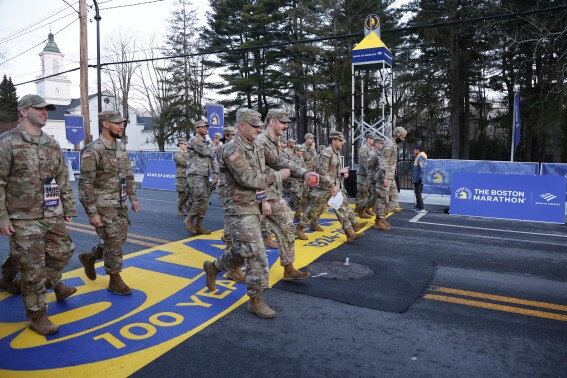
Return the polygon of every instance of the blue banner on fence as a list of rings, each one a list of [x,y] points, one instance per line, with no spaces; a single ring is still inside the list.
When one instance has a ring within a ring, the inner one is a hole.
[[[541,167],[541,171],[540,174],[543,175],[562,176],[566,178],[567,179],[567,164],[551,163],[542,163]],[[566,193],[567,191],[567,180],[566,181]]]
[[[76,145],[82,142],[84,138],[83,115],[64,115],[64,119],[66,130],[66,139],[71,143]]]
[[[511,175],[454,172],[451,194],[450,211],[452,215],[464,215],[506,219],[534,221],[556,223],[565,223],[565,192],[566,178],[557,176]]]
[[[214,133],[218,132],[222,134],[222,130],[224,126],[224,106],[218,104],[208,103],[206,104],[207,116],[207,121],[209,125],[208,136],[214,141]]]
[[[153,189],[168,190],[175,191],[175,177],[176,171],[175,162],[170,160],[148,160],[146,166],[144,177],[142,184],[142,188]]]
[[[491,161],[453,160],[443,160],[429,159],[425,173],[423,193],[450,195],[451,193],[452,180],[454,172],[487,173],[518,175],[538,175],[539,171],[538,163],[521,163],[513,162]]]
[[[172,152],[128,152],[129,160],[134,174],[144,174],[148,160],[168,160],[172,161],[174,153]]]

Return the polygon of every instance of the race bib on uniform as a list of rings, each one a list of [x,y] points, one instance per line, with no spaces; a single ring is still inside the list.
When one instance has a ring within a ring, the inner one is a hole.
[[[125,177],[120,180],[120,202],[126,202],[127,198],[126,181]]]
[[[264,199],[266,198],[266,191],[264,190],[257,190],[256,193],[256,201],[260,202]]]
[[[44,208],[49,208],[58,206],[60,201],[60,189],[54,178],[43,178],[43,200]]]

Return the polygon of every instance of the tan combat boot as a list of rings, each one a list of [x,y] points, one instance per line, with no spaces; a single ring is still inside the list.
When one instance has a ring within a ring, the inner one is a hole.
[[[292,263],[284,266],[284,273],[283,280],[289,281],[290,280],[300,280],[308,278],[311,274],[308,272],[303,272],[295,269],[295,268]]]
[[[318,224],[316,220],[314,220],[310,222],[309,227],[312,231],[324,231],[324,229]]]
[[[276,316],[276,312],[267,305],[263,300],[261,295],[254,298],[250,298],[248,305],[248,311],[256,315],[261,318],[266,319],[273,318]]]
[[[130,288],[124,283],[120,275],[121,274],[109,274],[110,278],[108,289],[110,291],[116,294],[121,295],[128,295],[132,294],[132,292]]]
[[[96,280],[97,274],[96,276],[95,264],[96,258],[91,254],[93,253],[84,253],[79,255],[79,259],[84,268],[84,270],[86,277],[92,281]]]
[[[246,279],[246,275],[239,269],[234,269],[226,272],[226,276],[236,282],[243,283],[245,283]]]
[[[34,331],[40,335],[49,335],[58,332],[59,326],[51,322],[45,314],[45,311],[40,314],[34,315],[30,320],[29,328]]]
[[[379,218],[377,217],[374,225],[373,228],[379,230],[387,231],[391,231],[391,226],[386,222],[384,218]]]
[[[210,235],[211,233],[211,231],[207,229],[202,225],[203,219],[204,218],[199,217],[198,216],[197,221],[195,228],[197,234]]]
[[[376,214],[373,208],[367,207],[365,210],[366,212],[372,216],[375,216]]]
[[[279,245],[277,241],[272,240],[270,236],[264,236],[263,239],[263,241],[265,248],[275,249],[279,249]]]
[[[62,302],[67,298],[76,292],[78,290],[74,287],[70,287],[65,285],[61,282],[54,287],[54,291],[56,296],[56,300],[59,302]]]
[[[206,261],[203,265],[203,268],[206,274],[206,285],[208,289],[212,291],[216,290],[216,277],[219,272],[220,274],[220,270],[218,270],[213,262]]]
[[[294,214],[294,220],[299,221],[302,215],[301,211],[297,210],[296,210]]]
[[[186,227],[187,231],[193,235],[197,235],[197,232],[194,223],[194,219],[196,219],[192,216],[190,216],[184,220],[184,223]]]
[[[184,212],[183,208],[178,208],[178,215],[180,216],[184,216],[188,215]]]
[[[354,232],[358,232],[359,231],[363,228],[369,223],[365,221],[366,222],[358,222],[352,225]]]
[[[355,233],[353,229],[351,228],[348,229],[344,231],[347,237],[347,243],[351,243],[359,239],[363,236],[364,236],[364,233],[360,233],[360,234]]]
[[[365,219],[371,218],[371,216],[366,213],[365,210],[365,206],[363,205],[357,205],[354,211],[360,218]]]
[[[296,238],[300,240],[308,240],[308,238],[305,234],[304,231],[304,227],[300,224],[298,224],[296,228]]]

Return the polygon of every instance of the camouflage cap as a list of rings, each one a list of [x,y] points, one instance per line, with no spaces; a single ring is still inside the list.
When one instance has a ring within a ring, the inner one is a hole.
[[[267,114],[267,118],[270,119],[276,119],[281,122],[284,123],[291,123],[292,121],[288,116],[287,112],[285,110],[277,108],[273,108],[275,109],[270,109]]]
[[[298,144],[294,146],[294,151],[299,151],[304,152],[306,149],[305,145],[301,144]]]
[[[308,138],[314,139],[314,135],[311,133],[306,133],[304,136],[305,139],[310,139]]]
[[[111,110],[107,111],[104,111],[98,114],[99,123],[100,122],[102,122],[107,121],[113,123],[122,123],[127,121],[120,113],[118,110]]]
[[[336,139],[343,141],[345,141],[344,134],[338,131],[331,131],[329,135],[329,140]]]
[[[236,129],[234,127],[228,126],[222,129],[223,134],[225,135],[234,134],[236,133]]]
[[[377,138],[377,135],[373,133],[368,133],[366,136],[367,139],[373,139],[373,140]]]
[[[375,145],[379,144],[383,144],[385,143],[385,139],[380,137],[376,137],[374,140],[373,144]]]
[[[204,127],[209,127],[208,123],[206,123],[208,122],[203,120],[199,120],[195,122],[194,126],[195,128]]]
[[[251,109],[247,108],[242,108],[237,111],[236,115],[236,119],[237,123],[244,122],[248,123],[255,127],[260,127],[265,125],[261,120],[261,114]]]
[[[296,143],[296,140],[291,138],[287,140],[287,143]]]
[[[45,107],[48,111],[52,111],[56,110],[55,105],[47,103],[42,97],[38,95],[29,94],[24,96],[20,99],[18,103],[17,110],[20,110],[29,107],[37,108],[41,108]]]
[[[402,127],[396,127],[393,131],[393,136],[401,136],[405,137],[407,134],[407,130]]]
[[[179,146],[181,144],[187,144],[186,138],[179,138],[177,142],[177,146]]]
[[[217,139],[217,138],[220,139],[222,138],[222,134],[218,132],[215,132],[214,134],[214,138]]]

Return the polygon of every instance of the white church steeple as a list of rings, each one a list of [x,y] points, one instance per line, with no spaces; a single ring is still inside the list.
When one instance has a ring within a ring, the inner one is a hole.
[[[63,70],[64,60],[64,54],[62,54],[54,40],[54,35],[49,33],[47,42],[44,49],[39,55],[41,59],[42,72],[36,83],[37,92],[40,96],[44,97],[47,102],[59,105],[68,105],[71,101],[70,89],[71,81],[67,76],[61,75],[50,77],[46,77],[52,75],[57,74]]]

